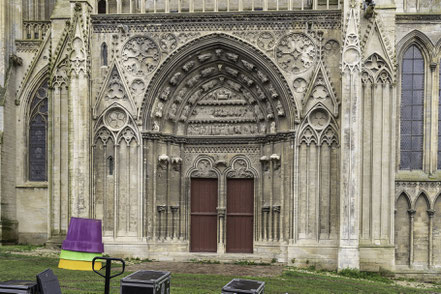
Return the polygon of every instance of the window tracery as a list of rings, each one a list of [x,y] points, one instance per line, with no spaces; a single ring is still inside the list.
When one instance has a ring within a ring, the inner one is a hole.
[[[35,93],[30,103],[28,130],[28,153],[29,155],[28,160],[29,172],[28,177],[30,181],[47,181],[47,135],[48,103],[48,82],[46,79]]]
[[[402,79],[400,129],[400,169],[405,170],[421,170],[423,162],[423,132],[424,110],[424,69],[425,65],[423,55],[416,45],[413,45],[408,48],[403,57],[402,64]]]

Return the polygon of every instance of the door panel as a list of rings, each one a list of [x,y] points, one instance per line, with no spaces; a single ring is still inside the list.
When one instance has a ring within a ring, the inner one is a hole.
[[[217,179],[191,179],[191,228],[190,251],[195,252],[217,252],[217,209],[216,211],[218,197],[217,193],[218,189],[218,183]]]
[[[253,216],[254,204],[254,179],[228,179],[227,184],[227,238],[226,251],[232,253],[253,253],[253,222],[254,214]]]

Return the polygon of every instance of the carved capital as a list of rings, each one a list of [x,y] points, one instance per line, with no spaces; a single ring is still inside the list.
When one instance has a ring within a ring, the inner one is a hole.
[[[269,169],[269,165],[270,159],[266,156],[262,156],[260,159],[260,160],[262,167],[263,171],[268,171]]]
[[[166,211],[167,210],[167,206],[165,205],[158,205],[157,208],[158,213],[162,213]]]
[[[270,206],[263,206],[262,208],[262,212],[267,213],[271,212],[270,211]]]
[[[437,65],[437,63],[435,62],[431,62],[430,64],[430,68],[433,73],[436,69]]]
[[[416,210],[412,209],[408,209],[407,211],[409,215],[409,216],[413,218],[416,212]]]
[[[217,210],[218,216],[223,218],[224,216],[225,218],[226,208],[222,207],[221,207],[217,207]]]
[[[280,156],[276,154],[272,154],[270,157],[271,161],[273,165],[273,169],[276,170],[278,170],[280,168],[281,164],[281,160]]]
[[[435,210],[431,209],[427,210],[427,211],[429,218],[432,218],[434,216],[435,212]]]
[[[273,206],[272,209],[273,213],[280,213],[281,209],[281,206],[277,205],[279,206]]]
[[[170,206],[170,209],[173,214],[174,214],[179,210],[179,206]]]
[[[182,158],[178,157],[172,157],[171,159],[171,163],[173,170],[178,171],[180,171],[182,163]]]
[[[163,154],[161,155],[160,155],[158,159],[159,165],[160,168],[165,169],[168,167],[169,161],[170,160],[168,156],[164,154]]]

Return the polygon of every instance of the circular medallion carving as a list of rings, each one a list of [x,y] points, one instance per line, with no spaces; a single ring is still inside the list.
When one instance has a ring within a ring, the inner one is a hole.
[[[288,72],[295,73],[299,73],[303,72],[307,70],[312,66],[315,61],[317,54],[317,49],[312,39],[307,36],[303,34],[293,33],[282,38],[276,47],[275,52],[277,62],[282,69]]]
[[[257,44],[259,48],[265,51],[268,51],[274,48],[275,44],[275,39],[273,35],[271,33],[267,32],[264,32],[260,34],[257,39]]]
[[[312,126],[317,129],[322,129],[326,127],[328,125],[329,121],[329,116],[327,112],[322,109],[316,109],[311,113],[309,117],[309,121]]]
[[[159,43],[162,50],[166,51],[170,51],[176,49],[178,42],[177,38],[174,34],[170,33],[166,33],[166,34],[161,35]]]
[[[105,117],[105,121],[109,128],[113,129],[114,130],[118,130],[122,128],[127,122],[128,116],[127,118],[127,114],[121,109],[118,108],[110,110]]]
[[[158,45],[151,39],[147,37],[136,37],[129,40],[124,46],[122,50],[122,63],[127,72],[133,75],[139,76],[143,76],[144,74],[152,72],[157,66],[160,60],[160,51]]]
[[[294,89],[296,93],[304,93],[306,91],[307,85],[307,81],[302,78],[298,78],[294,80],[293,85]]]
[[[333,40],[329,40],[324,46],[324,49],[327,51],[335,51],[339,49],[339,43],[337,41]]]
[[[360,62],[360,54],[357,50],[353,48],[350,48],[345,51],[344,50],[343,58],[344,62],[350,66],[353,66]]]

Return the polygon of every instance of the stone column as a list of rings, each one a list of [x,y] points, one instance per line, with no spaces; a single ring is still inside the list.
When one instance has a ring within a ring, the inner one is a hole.
[[[410,233],[409,256],[409,264],[411,268],[413,266],[414,256],[414,216],[416,212],[417,211],[413,209],[409,209],[408,212],[410,219]]]
[[[359,5],[354,1],[345,1],[345,6],[343,10],[345,19],[344,27],[346,28],[345,32],[343,49],[342,54],[342,93],[341,140],[340,209],[340,241],[338,253],[338,269],[351,268],[358,269],[360,265],[359,258],[359,206],[361,174],[361,71],[361,54],[359,34],[359,24],[360,20],[359,11]]]
[[[429,263],[429,268],[431,268],[433,264],[433,220],[434,222],[433,217],[435,213],[436,212],[432,209],[427,210],[427,211],[429,218],[429,246],[428,250],[429,254],[429,260],[428,265]]]
[[[72,22],[75,26],[74,33],[71,39],[70,65],[71,78],[69,85],[69,149],[69,194],[71,201],[71,216],[80,217],[90,217],[90,196],[91,182],[90,155],[91,151],[90,136],[91,132],[90,127],[90,98],[89,45],[89,36],[84,34],[89,30],[89,14],[91,10],[91,6],[87,1],[75,0],[71,0]]]

